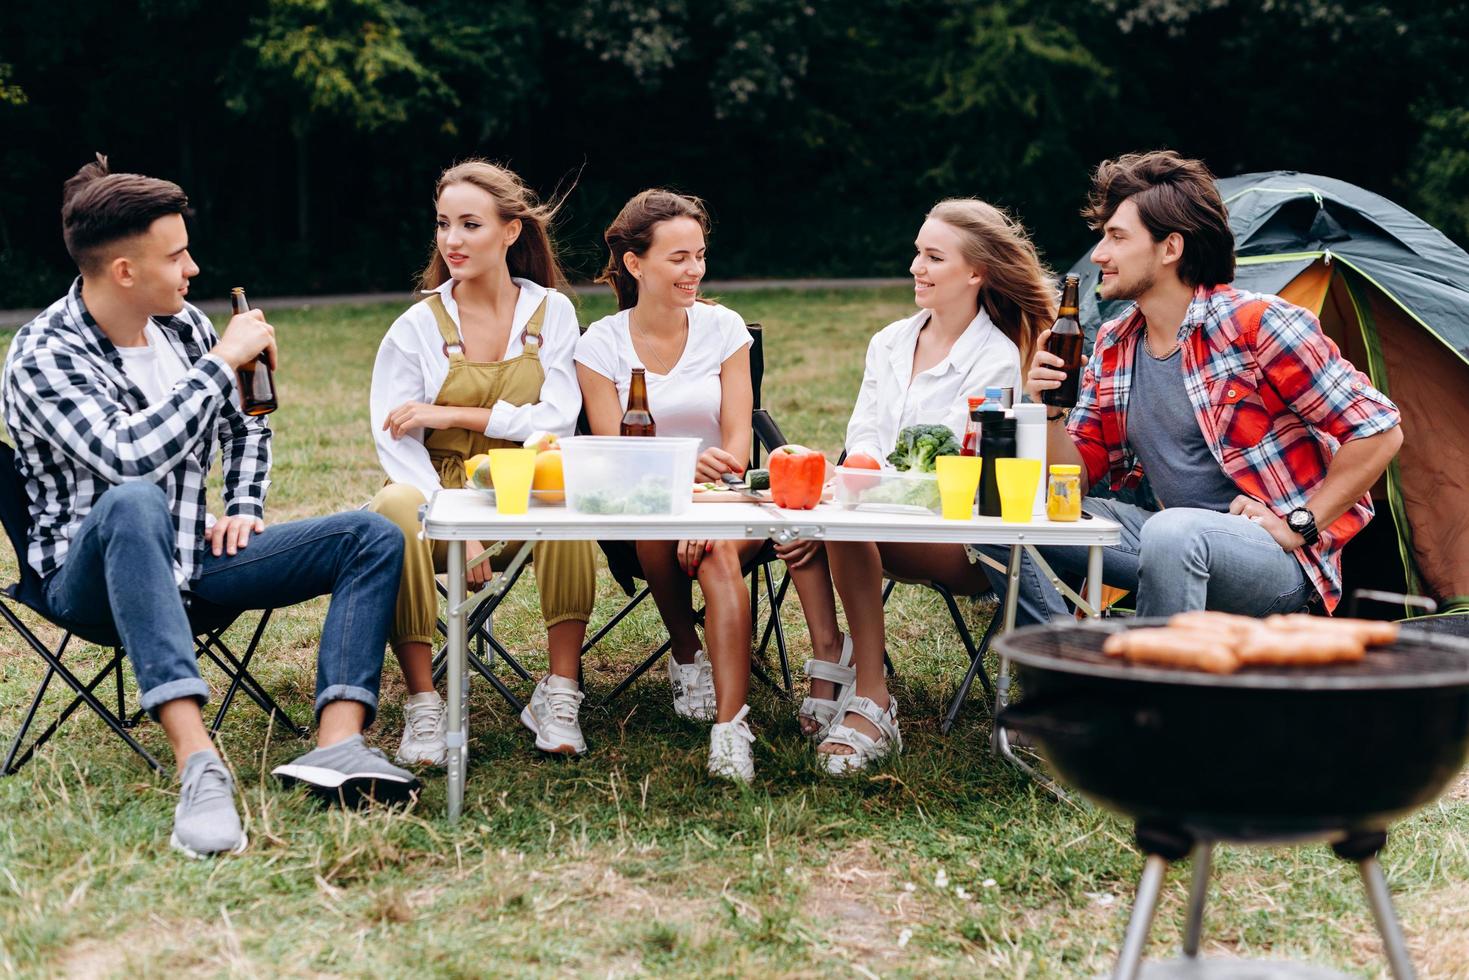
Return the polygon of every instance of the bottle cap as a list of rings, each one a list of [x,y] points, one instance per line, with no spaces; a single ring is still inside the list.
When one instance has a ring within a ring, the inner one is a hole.
[[[1054,464],[1049,467],[1050,474],[1054,476],[1080,476],[1081,467],[1076,464]]]

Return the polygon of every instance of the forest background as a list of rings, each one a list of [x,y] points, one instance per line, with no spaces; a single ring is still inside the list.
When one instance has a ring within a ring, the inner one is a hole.
[[[1218,175],[1288,168],[1343,178],[1395,199],[1466,245],[1469,224],[1469,3],[1434,0],[1382,4],[1325,0],[664,0],[233,0],[6,0],[0,21],[0,308],[48,304],[75,274],[59,241],[59,185],[96,150],[110,154],[114,168],[171,178],[190,194],[201,299],[245,282],[255,295],[408,290],[432,245],[430,199],[436,175],[452,161],[479,154],[510,164],[545,196],[567,193],[558,233],[573,279],[591,279],[600,263],[600,231],[630,194],[661,184],[705,197],[715,219],[711,272],[720,278],[903,275],[920,215],[938,198],[973,194],[1010,208],[1031,229],[1052,267],[1066,268],[1090,240],[1077,214],[1092,166],[1109,154],[1165,146],[1205,159]]]

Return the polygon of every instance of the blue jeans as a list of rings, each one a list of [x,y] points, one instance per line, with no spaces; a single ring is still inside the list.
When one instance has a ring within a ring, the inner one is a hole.
[[[1088,498],[1082,502],[1085,512],[1121,525],[1121,544],[1103,548],[1103,581],[1108,585],[1135,593],[1138,616],[1167,616],[1182,611],[1210,609],[1257,617],[1300,610],[1315,593],[1298,558],[1283,551],[1266,530],[1246,517],[1194,508],[1170,508],[1155,512],[1110,499]],[[1027,625],[1072,617],[1060,593],[1041,575],[1028,554],[1021,561],[1016,625]],[[1075,591],[1086,575],[1086,547],[1040,547],[1045,562]],[[1006,574],[984,565],[997,596],[1005,597]],[[978,549],[1002,563],[1008,563],[1009,548],[985,545]]]
[[[124,482],[106,491],[78,528],[63,566],[44,582],[47,612],[62,625],[111,628],[118,634],[133,666],[143,706],[154,718],[160,705],[187,696],[206,703],[209,691],[198,670],[190,618],[221,610],[272,609],[330,593],[332,597],[319,644],[315,708],[317,715],[332,700],[352,700],[366,704],[369,724],[375,715],[387,634],[395,606],[402,561],[402,532],[388,520],[368,512],[351,512],[268,527],[234,555],[215,556],[206,549],[188,609],[174,579],[175,528],[165,492],[149,482]]]

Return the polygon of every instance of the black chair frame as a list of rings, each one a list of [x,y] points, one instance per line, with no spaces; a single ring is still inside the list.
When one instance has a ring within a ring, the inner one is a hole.
[[[0,776],[17,773],[83,704],[154,770],[163,774],[164,766],[130,734],[145,713],[140,709],[128,713],[123,672],[126,655],[114,630],[103,628],[79,629],[53,619],[44,607],[41,577],[26,562],[30,530],[29,504],[12,447],[0,442],[0,514],[17,559],[20,580],[0,592],[0,617],[48,666],[24,714],[0,768]],[[240,612],[209,606],[196,608],[193,598],[185,595],[186,607],[198,615],[194,640],[197,657],[210,659],[230,681],[209,728],[211,737],[216,736],[235,697],[242,690],[268,717],[277,716],[292,734],[305,738],[310,729],[295,724],[248,669],[273,611],[263,610],[246,649],[239,656],[223,641],[223,634],[236,620]],[[85,682],[63,660],[73,637],[111,651],[104,666]],[[57,677],[75,695],[46,728],[25,744],[50,686]],[[21,606],[64,631],[55,648],[48,646],[19,616]],[[104,703],[96,691],[110,674],[114,682],[116,709]]]

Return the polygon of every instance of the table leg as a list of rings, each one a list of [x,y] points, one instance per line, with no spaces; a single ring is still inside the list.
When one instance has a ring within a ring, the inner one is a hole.
[[[1089,546],[1087,584],[1087,603],[1098,618],[1102,615],[1103,575],[1103,547],[1099,545]]]
[[[454,823],[461,815],[465,783],[467,747],[466,743],[467,721],[464,705],[467,635],[464,605],[466,588],[465,568],[466,546],[463,540],[448,541],[447,582],[447,698],[446,739],[448,750],[447,784],[449,821]]]

